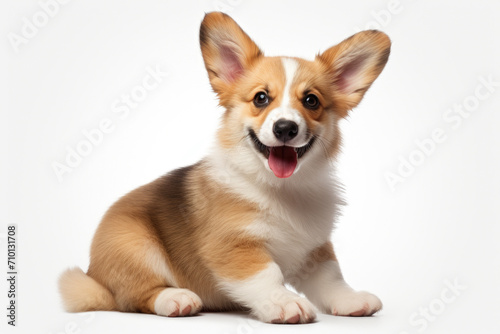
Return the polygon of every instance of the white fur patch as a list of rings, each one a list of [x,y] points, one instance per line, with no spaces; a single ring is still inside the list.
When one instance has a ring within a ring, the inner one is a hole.
[[[298,63],[296,60],[288,58],[282,58],[282,64],[285,71],[285,76],[286,80],[281,105],[270,112],[259,130],[258,135],[259,140],[266,146],[280,146],[284,144],[274,136],[273,128],[276,121],[283,119],[295,122],[298,126],[298,135],[287,143],[288,146],[299,147],[306,145],[308,141],[307,134],[307,126],[305,121],[300,112],[292,108],[290,104],[291,91],[290,90],[298,67]]]
[[[337,261],[328,261],[319,264],[308,271],[306,271],[302,280],[296,282],[296,286],[297,290],[302,292],[323,312],[335,315],[340,315],[347,316],[353,313],[359,313],[356,315],[370,315],[378,311],[382,308],[382,303],[376,296],[370,293],[362,291],[355,291],[345,282]]]
[[[166,278],[168,286],[174,287],[178,287],[178,284],[172,272],[168,266],[168,263],[164,256],[160,250],[156,245],[146,245],[144,249],[144,253],[143,260],[145,265],[155,273],[161,277]]]
[[[296,72],[298,68],[298,63],[296,60],[289,58],[282,58],[282,64],[284,68],[285,72],[286,83],[284,89],[282,102],[282,106],[286,106],[285,107],[290,105],[290,89],[292,84],[295,77]]]
[[[297,321],[302,323],[312,321],[315,317],[315,308],[310,302],[285,288],[283,284],[283,276],[279,267],[274,263],[270,263],[268,267],[250,278],[242,281],[226,280],[221,283],[221,287],[235,300],[251,309],[253,314],[262,321],[267,322],[285,322],[290,319],[299,317]]]

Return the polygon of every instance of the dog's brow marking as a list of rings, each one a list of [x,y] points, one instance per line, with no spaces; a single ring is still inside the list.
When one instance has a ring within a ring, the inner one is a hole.
[[[283,99],[281,105],[281,106],[285,107],[289,106],[290,102],[290,91],[291,85],[293,81],[298,67],[298,63],[296,60],[288,58],[282,58],[282,62],[285,72],[285,85],[283,93]]]

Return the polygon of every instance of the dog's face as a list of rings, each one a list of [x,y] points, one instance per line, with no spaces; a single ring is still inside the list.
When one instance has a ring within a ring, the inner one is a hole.
[[[241,164],[253,163],[253,159],[261,160],[267,173],[272,173],[279,178],[286,178],[296,173],[302,164],[314,164],[321,160],[326,161],[335,155],[340,143],[337,122],[359,103],[366,91],[382,70],[389,56],[390,42],[386,35],[377,31],[368,31],[359,33],[318,55],[314,61],[284,57],[265,57],[258,47],[230,17],[221,13],[208,13],[202,23],[200,33],[201,49],[212,86],[226,110],[218,137],[220,147],[240,152]]]

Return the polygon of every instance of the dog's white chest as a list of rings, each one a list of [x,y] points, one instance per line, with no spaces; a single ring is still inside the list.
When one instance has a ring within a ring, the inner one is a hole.
[[[300,203],[289,201],[275,202],[263,209],[260,216],[257,220],[247,227],[247,231],[256,236],[266,240],[268,250],[276,263],[280,266],[285,278],[292,276],[304,265],[311,251],[322,245],[330,239],[334,221],[337,204],[333,201],[327,204],[323,200],[315,202],[315,198],[304,198]]]

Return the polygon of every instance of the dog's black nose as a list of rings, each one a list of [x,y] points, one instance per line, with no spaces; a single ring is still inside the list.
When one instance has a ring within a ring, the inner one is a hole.
[[[282,119],[278,119],[280,120],[276,121],[273,127],[273,131],[275,135],[276,138],[281,141],[285,142],[294,138],[298,133],[298,126],[295,122],[288,120]]]

